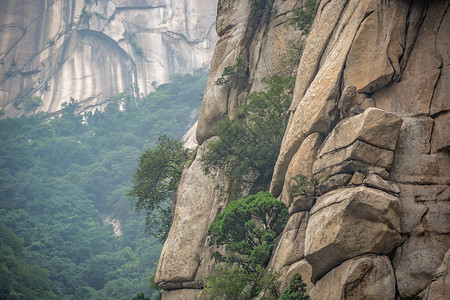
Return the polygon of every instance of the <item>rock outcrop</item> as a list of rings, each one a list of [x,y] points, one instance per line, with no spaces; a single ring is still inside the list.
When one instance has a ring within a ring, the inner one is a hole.
[[[171,75],[179,73],[189,73],[210,63],[216,41],[215,22],[217,0],[200,1],[148,0],[115,1],[105,0],[92,1],[84,0],[69,1],[57,0],[48,1],[40,0],[3,0],[0,7],[0,107],[3,117],[13,117],[38,111],[55,112],[61,110],[61,104],[73,97],[81,104],[79,110],[84,110],[102,106],[108,99],[134,86],[139,87],[139,91],[134,92],[147,94],[155,90],[158,85],[169,81]],[[40,106],[25,105],[24,100],[29,97],[43,100]]]
[[[296,271],[307,281],[311,299],[395,299],[399,297],[420,295],[429,300],[448,298],[448,253],[450,245],[450,143],[449,124],[450,102],[448,98],[450,66],[450,1],[436,1],[317,0],[316,15],[299,64],[289,120],[270,187],[272,193],[289,206],[290,217],[269,265],[281,272],[281,280],[283,288]],[[197,130],[197,140],[201,144],[211,138],[218,121],[227,115],[232,119],[237,107],[249,92],[262,88],[261,78],[269,76],[279,67],[289,36],[301,37],[298,32],[284,26],[291,10],[303,1],[274,1],[269,15],[256,19],[251,12],[251,1],[221,0],[219,4],[217,26],[220,37],[213,59],[210,78],[204,97]],[[185,282],[172,287],[180,278],[169,275],[156,282],[166,290],[166,296],[176,287],[182,293],[184,286],[193,288],[187,281],[199,282],[212,271],[210,267],[192,271]],[[162,274],[176,267],[170,264],[188,264],[182,251],[173,256],[172,263],[165,263],[166,252],[187,232],[173,230],[165,245],[158,272]],[[247,67],[247,77],[234,80],[229,84],[219,86],[214,83],[225,67],[236,63],[237,58],[242,58]],[[312,186],[312,198],[291,196],[289,179],[299,173],[308,176]],[[212,208],[194,221],[207,225],[218,212],[217,199],[208,196],[197,199],[198,203],[208,198],[208,206]],[[174,220],[174,228],[183,224],[188,227],[195,224],[185,223],[191,210],[184,208]],[[209,249],[206,244],[199,260],[199,265],[203,264]],[[191,232],[189,240],[197,241],[196,235],[205,231]],[[182,183],[180,190],[190,189]],[[198,182],[189,184],[194,189]],[[197,180],[205,180],[199,175]]]

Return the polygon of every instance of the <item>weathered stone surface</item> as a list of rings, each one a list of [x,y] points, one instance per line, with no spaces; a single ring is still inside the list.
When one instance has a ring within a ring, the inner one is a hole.
[[[281,237],[280,241],[277,246],[274,252],[273,258],[270,264],[273,268],[279,270],[286,266],[290,265],[304,258],[305,232],[309,217],[309,213],[307,212],[294,213],[291,217],[290,217],[284,230]]]
[[[309,67],[304,76],[298,76],[295,89],[293,102],[290,109],[292,112],[281,147],[279,156],[275,167],[270,189],[274,195],[278,195],[281,191],[288,166],[292,158],[305,138],[312,132],[319,132],[325,134],[329,132],[336,116],[336,103],[339,96],[338,87],[342,71],[349,49],[364,16],[375,9],[374,5],[375,1],[366,1],[362,2],[350,0],[347,4],[342,1],[332,1],[329,6],[324,2],[325,9],[320,9],[313,26],[299,66],[299,73],[306,72],[301,68],[313,57],[320,57],[323,53],[323,47],[314,48],[308,43],[316,38],[320,41],[327,41],[329,33],[319,38],[320,29],[327,28],[326,32],[332,31],[336,23],[346,23],[337,30],[332,32],[340,37],[332,46],[323,64],[317,69],[317,62],[312,62],[316,67]],[[341,19],[338,11],[342,11],[344,5],[345,7]],[[337,10],[332,12],[332,6],[336,6]],[[321,18],[327,22],[320,22]],[[337,17],[339,21],[335,22]]]
[[[400,193],[400,189],[398,185],[394,182],[389,181],[385,180],[376,174],[368,174],[364,180],[363,183],[364,185],[378,189],[391,193],[395,194],[399,194]]]
[[[434,124],[431,142],[431,152],[434,153],[438,151],[446,152],[450,152],[450,110],[444,113],[437,116],[434,120]]]
[[[364,102],[361,104],[361,108],[365,110],[369,108],[371,108],[375,107],[375,100],[374,102],[373,98],[365,98]]]
[[[317,151],[323,139],[319,133],[315,132],[310,135],[305,139],[297,152],[292,159],[288,169],[286,173],[284,182],[283,189],[280,200],[282,201],[289,207],[293,200],[290,191],[290,179],[294,176],[301,174],[306,175],[310,181],[312,178],[312,166],[316,156]]]
[[[447,188],[443,191],[437,194],[439,195],[436,196],[436,200],[439,201],[449,201],[450,199],[450,188],[448,185]]]
[[[250,1],[220,1],[218,4],[217,31],[220,37],[217,43],[214,55],[212,60],[209,79],[204,94],[196,133],[197,141],[201,144],[213,135],[218,122],[227,114],[232,117],[238,104],[243,100],[245,93],[241,95],[243,91],[243,79],[219,86],[215,82],[221,75],[225,68],[236,64],[237,59],[247,57],[246,49],[242,49],[235,46],[245,41],[251,12],[251,8]],[[243,63],[247,64],[246,59]]]
[[[445,254],[442,263],[439,268],[434,272],[431,284],[428,288],[426,292],[425,300],[444,300],[449,298],[450,294],[450,248]]]
[[[295,213],[298,212],[305,211],[309,211],[313,206],[315,202],[315,200],[313,196],[295,196],[291,204],[288,208],[288,211],[290,215]]]
[[[373,166],[368,164],[361,161],[353,160],[349,160],[342,163],[338,165],[332,166],[325,169],[314,175],[315,182],[320,182],[336,174],[346,173],[351,174],[357,172],[364,174],[372,173],[377,174],[381,177],[385,179],[389,178],[389,174],[385,168]]]
[[[355,85],[357,92],[372,93],[390,82],[393,77],[395,71],[393,66],[396,62],[396,72],[400,73],[400,68],[398,64],[399,59],[403,53],[402,47],[397,38],[396,31],[404,29],[408,11],[408,7],[402,3],[391,3],[386,7],[380,3],[377,9],[364,19],[349,52],[344,71],[344,85]],[[392,22],[386,21],[395,18],[396,22]]]
[[[397,198],[382,191],[364,187],[341,189],[327,193],[319,198],[312,210],[306,231],[305,250],[305,258],[313,268],[312,282],[316,281],[327,272],[344,261],[362,254],[371,253],[388,255],[398,244],[400,240],[400,206]]]
[[[332,190],[340,188],[346,186],[352,178],[354,176],[350,174],[339,174],[333,176],[318,184],[318,195],[322,195]]]
[[[450,110],[450,102],[448,99],[448,90],[450,90],[450,65],[444,66],[441,70],[441,74],[438,82],[435,89],[430,108],[430,114],[435,115],[441,112]]]
[[[435,40],[445,12],[448,5],[447,1],[437,1],[428,7],[425,18],[420,28],[417,38],[414,42],[413,48],[401,77],[401,81],[393,84],[386,88],[375,92],[372,96],[376,103],[376,107],[403,116],[408,116],[429,115],[431,101],[437,83],[440,76],[440,69],[442,65],[442,58],[437,49]]]
[[[155,283],[163,288],[170,289],[174,283],[190,281],[194,281],[201,271],[200,265],[205,258],[205,253],[209,250],[204,248],[206,237],[206,233],[209,226],[212,223],[219,212],[221,205],[219,203],[219,192],[215,187],[222,181],[217,177],[213,179],[203,173],[200,159],[206,148],[206,143],[198,149],[197,157],[187,170],[185,170],[180,181],[172,227],[162,250],[155,279]]]
[[[356,95],[357,95],[355,86],[346,86],[344,90],[343,90],[340,98],[338,102],[338,106],[337,107],[340,113],[340,116],[341,120],[351,116],[353,116],[360,113],[360,108],[357,102]]]
[[[401,129],[399,134],[397,146],[396,154],[410,155],[419,154],[428,154],[430,151],[430,142],[432,134],[433,124],[433,119],[427,116],[423,116],[421,117],[404,117]]]
[[[397,249],[393,262],[398,290],[401,296],[410,295],[416,295],[427,287],[430,283],[433,277],[434,272],[441,264],[445,253],[448,249],[450,245],[450,235],[428,235],[421,236],[414,236]]]
[[[394,300],[396,294],[394,273],[389,258],[385,256],[369,255],[366,255],[346,261],[332,270],[316,283],[310,294],[312,300],[331,299],[335,299],[358,300],[362,299],[379,300]]]
[[[320,66],[320,61],[324,51],[327,46],[332,35],[337,35],[334,31],[336,27],[343,28],[338,24],[345,8],[347,1],[343,0],[324,3],[326,2],[320,2],[316,16],[317,21],[313,24],[298,68],[300,71],[301,76],[297,76],[296,81],[296,90],[290,110],[295,111],[313,80]]]
[[[282,292],[289,284],[290,280],[295,273],[299,273],[302,277],[302,281],[306,283],[306,290],[308,294],[310,292],[314,285],[310,280],[311,276],[312,268],[310,264],[306,260],[302,259],[289,266],[284,267],[282,270],[282,274],[280,277],[281,284],[280,289]]]
[[[162,300],[196,300],[199,295],[201,291],[202,290],[196,289],[178,289],[180,290],[164,291],[163,290],[162,296]]]
[[[438,234],[450,234],[450,201],[441,201],[443,202],[434,203],[430,202],[425,204],[428,209],[427,213],[423,216],[423,222],[426,230]]]
[[[365,177],[365,175],[364,174],[359,172],[355,172],[352,177],[349,183],[349,185],[362,185],[363,181]]]
[[[343,120],[332,130],[323,143],[317,156],[320,157],[327,153],[349,146],[357,140],[360,140],[383,149],[394,150],[396,147],[397,139],[402,123],[402,119],[395,115],[388,113],[376,108],[369,108],[362,114]]]
[[[123,1],[100,0],[96,1],[65,1],[61,0],[49,1],[6,0],[1,3],[0,18],[0,57],[2,64],[0,70],[0,107],[5,112],[4,116],[14,117],[35,112],[16,108],[13,103],[19,96],[39,96],[44,102],[36,111],[54,112],[61,110],[61,104],[73,97],[80,103],[80,111],[103,107],[109,99],[133,85],[139,86],[139,92],[147,94],[155,90],[157,86],[170,80],[170,76],[179,73],[189,73],[209,63],[213,53],[217,36],[214,30],[217,0],[199,1],[195,0],[177,1],[168,0],[148,1],[137,0]]]
[[[313,168],[313,174],[316,174],[329,167],[341,164],[345,161],[356,160],[375,166],[385,168],[390,168],[393,160],[393,153],[392,151],[379,148],[358,140],[346,148],[343,148],[334,152],[327,153],[314,161]]]
[[[443,199],[438,198],[445,194],[447,186],[443,185],[411,185],[399,184],[401,192],[399,197],[401,205],[401,224],[402,232],[405,233],[416,236],[423,235],[426,230],[430,231],[430,227],[439,228],[447,227],[450,220],[444,220],[449,216],[445,213],[448,212],[448,202],[449,198]],[[428,212],[432,213],[434,211],[438,211],[439,216],[435,220],[426,216]],[[432,207],[439,207],[441,201],[444,202],[444,207],[441,215],[440,210]],[[434,225],[430,225],[431,221]],[[443,232],[440,228],[439,232]]]
[[[391,179],[397,182],[409,183],[432,184],[448,184],[450,181],[450,174],[449,170],[450,162],[450,155],[447,153],[439,152],[430,154],[431,146],[430,142],[432,138],[433,120],[429,117],[415,117],[409,118],[405,117],[400,132],[394,158],[394,161],[390,171]]]
[[[449,153],[441,153],[440,152],[433,154],[412,154],[408,155],[404,153],[399,154],[395,156],[393,165],[390,170],[391,179],[397,182],[407,183],[428,184],[450,184],[450,157]]]

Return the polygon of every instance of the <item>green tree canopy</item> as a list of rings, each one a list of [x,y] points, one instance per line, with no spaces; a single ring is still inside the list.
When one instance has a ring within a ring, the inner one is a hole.
[[[238,200],[232,201],[210,226],[208,232],[211,241],[218,246],[225,245],[225,256],[215,251],[213,255],[217,260],[236,263],[249,272],[255,271],[258,266],[265,267],[270,259],[271,252],[275,246],[274,238],[280,234],[284,228],[287,219],[288,211],[284,203],[276,199],[269,192],[260,192]]]
[[[259,192],[259,193],[231,202],[210,226],[208,232],[209,240],[217,246],[225,246],[224,254],[217,251],[212,254],[216,261],[224,264],[216,267],[207,284],[206,290],[213,298],[224,299],[250,299],[258,294],[262,290],[268,289],[276,292],[276,274],[264,269],[268,263],[272,252],[276,245],[275,239],[284,229],[288,214],[285,204],[275,198],[269,192]]]
[[[292,277],[288,286],[283,292],[283,293],[279,299],[280,300],[309,300],[310,298],[307,294],[306,289],[306,285],[303,281],[301,276],[299,273],[295,273]]]
[[[184,148],[182,142],[167,137],[164,135],[158,138],[158,144],[155,149],[150,149],[140,156],[138,167],[133,175],[133,186],[128,192],[128,196],[133,200],[135,209],[140,213],[143,209],[146,213],[146,230],[163,241],[166,238],[171,225],[171,203],[181,177],[184,165],[189,157],[189,149]]]
[[[244,184],[251,185],[256,181],[256,186],[264,186],[270,182],[285,130],[287,111],[291,103],[294,78],[290,77],[272,76],[264,81],[268,86],[266,91],[254,92],[247,96],[248,103],[240,106],[235,119],[226,119],[220,122],[215,132],[219,139],[211,143],[206,152],[202,157],[205,174],[220,169],[230,181],[235,181],[240,185]]]

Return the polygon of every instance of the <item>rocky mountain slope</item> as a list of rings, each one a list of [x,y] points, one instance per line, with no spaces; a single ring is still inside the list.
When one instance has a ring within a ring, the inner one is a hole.
[[[214,28],[216,15],[216,0],[201,1],[191,0],[132,0],[122,1],[100,0],[79,0],[73,1],[53,0],[49,1],[39,0],[1,0],[0,5],[0,106],[2,117],[13,117],[38,111],[53,112],[60,110],[62,103],[73,97],[81,104],[80,111],[101,105],[111,97],[133,86],[138,86],[140,93],[148,94],[161,84],[169,81],[170,75],[190,72],[210,62],[217,36]]]
[[[308,291],[312,299],[394,299],[418,294],[425,299],[447,299],[450,294],[449,280],[450,212],[450,103],[448,96],[450,77],[450,1],[317,0],[316,16],[300,62],[289,120],[270,188],[271,192],[289,207],[290,217],[271,261],[271,266],[282,271],[282,286],[286,286],[291,276],[298,271],[308,284]],[[161,255],[155,282],[164,289],[163,299],[195,299],[201,290],[203,281],[212,271],[211,250],[206,241],[206,230],[223,207],[217,187],[224,184],[219,173],[216,178],[204,176],[200,159],[218,121],[226,115],[232,116],[249,91],[261,89],[260,80],[279,68],[290,40],[301,35],[285,25],[293,8],[299,7],[303,1],[289,0],[274,0],[268,18],[257,18],[252,12],[253,0],[220,0],[218,5],[217,30],[220,37],[213,58],[209,82],[205,92],[197,130],[197,138],[200,144],[196,159],[184,172],[178,191],[173,224]],[[234,64],[239,57],[249,66],[247,77],[231,85],[216,85],[215,81],[226,67]],[[289,193],[290,177],[302,173],[313,180],[315,197],[293,196]]]

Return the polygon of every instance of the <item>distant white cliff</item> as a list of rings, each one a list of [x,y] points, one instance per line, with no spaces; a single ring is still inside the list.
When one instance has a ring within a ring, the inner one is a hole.
[[[215,24],[217,0],[76,0],[72,1],[56,0],[0,0],[0,118],[18,116],[39,111],[56,112],[61,109],[61,105],[72,97],[80,103],[79,111],[101,106],[110,98],[132,86],[139,86],[139,93],[147,94],[154,91],[157,86],[170,80],[171,75],[179,73],[188,73],[210,63],[217,38]]]

